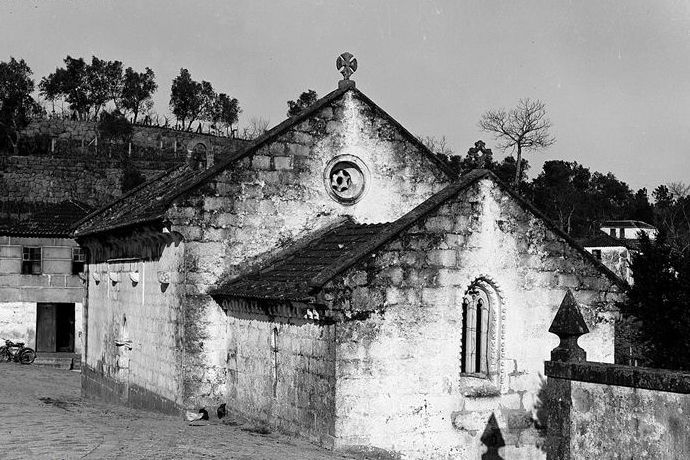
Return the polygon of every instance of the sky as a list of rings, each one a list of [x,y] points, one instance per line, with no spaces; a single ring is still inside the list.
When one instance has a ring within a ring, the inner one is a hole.
[[[531,165],[530,177],[536,176],[545,160],[577,161],[595,171],[612,172],[634,189],[672,182],[690,183],[690,2],[686,1],[485,1],[374,1],[305,0],[285,2],[270,0],[222,1],[59,1],[1,0],[0,5],[0,61],[22,57],[33,70],[36,82],[63,64],[65,56],[119,60],[139,71],[151,66],[159,86],[153,110],[167,115],[171,80],[185,67],[195,80],[210,80],[217,92],[226,92],[240,101],[240,128],[253,117],[267,118],[274,125],[284,120],[288,101],[309,88],[323,95],[336,88],[340,76],[335,67],[335,58],[346,50],[358,59],[359,68],[353,76],[358,88],[412,132],[421,136],[445,136],[454,152],[463,154],[480,138],[491,148],[495,140],[476,126],[481,114],[489,109],[513,107],[521,97],[544,100],[557,142],[545,151],[525,154]]]

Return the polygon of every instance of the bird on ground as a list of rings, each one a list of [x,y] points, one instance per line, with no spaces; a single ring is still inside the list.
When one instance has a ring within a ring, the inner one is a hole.
[[[217,411],[217,415],[219,419],[221,419],[225,417],[227,413],[226,407],[226,403],[222,403],[218,408]]]
[[[204,407],[197,412],[196,413],[192,411],[186,411],[185,415],[187,420],[191,422],[199,420],[209,420],[208,412]]]

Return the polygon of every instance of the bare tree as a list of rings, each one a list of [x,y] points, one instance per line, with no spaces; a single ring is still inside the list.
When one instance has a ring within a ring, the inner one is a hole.
[[[550,134],[551,122],[546,116],[545,105],[541,100],[520,99],[517,106],[509,111],[503,109],[486,111],[482,116],[478,124],[480,129],[492,134],[498,142],[497,147],[506,150],[510,150],[516,153],[516,162],[515,187],[519,186],[521,175],[521,164],[523,150],[537,150],[549,147],[555,143],[555,138]]]
[[[446,135],[439,137],[430,136],[418,137],[419,139],[429,150],[438,155],[442,155],[448,157],[452,156],[454,153],[452,149],[448,144]]]
[[[242,129],[241,137],[248,140],[252,140],[257,138],[265,133],[268,129],[270,121],[261,117],[252,117],[249,121],[248,125]]]
[[[677,200],[682,199],[690,195],[690,185],[686,184],[682,182],[672,182],[667,185],[668,189],[673,199]]]

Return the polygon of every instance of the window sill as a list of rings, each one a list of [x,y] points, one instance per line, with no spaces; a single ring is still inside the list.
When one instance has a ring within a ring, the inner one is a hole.
[[[495,397],[500,396],[500,390],[497,384],[486,374],[460,374],[459,385],[459,390],[465,397],[474,398]]]

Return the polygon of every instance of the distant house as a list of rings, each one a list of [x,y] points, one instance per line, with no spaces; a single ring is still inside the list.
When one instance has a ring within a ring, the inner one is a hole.
[[[10,216],[8,212],[0,223],[0,337],[25,343],[39,352],[39,356],[58,352],[80,354],[82,350],[82,309],[84,294],[84,286],[79,274],[83,272],[86,258],[84,251],[70,236],[73,224],[87,214],[91,209],[82,203],[71,201],[56,203],[45,203],[33,205],[30,213]]]
[[[639,234],[644,233],[648,235],[650,239],[655,239],[657,235],[658,231],[655,227],[642,221],[630,220],[613,220],[601,222],[600,229],[611,237],[629,240],[634,240],[639,239]]]
[[[603,263],[604,265],[629,284],[633,283],[632,273],[630,266],[632,259],[632,255],[636,249],[636,241],[621,239],[612,236],[606,233],[598,233],[600,234],[578,240],[581,245],[597,259]]]

